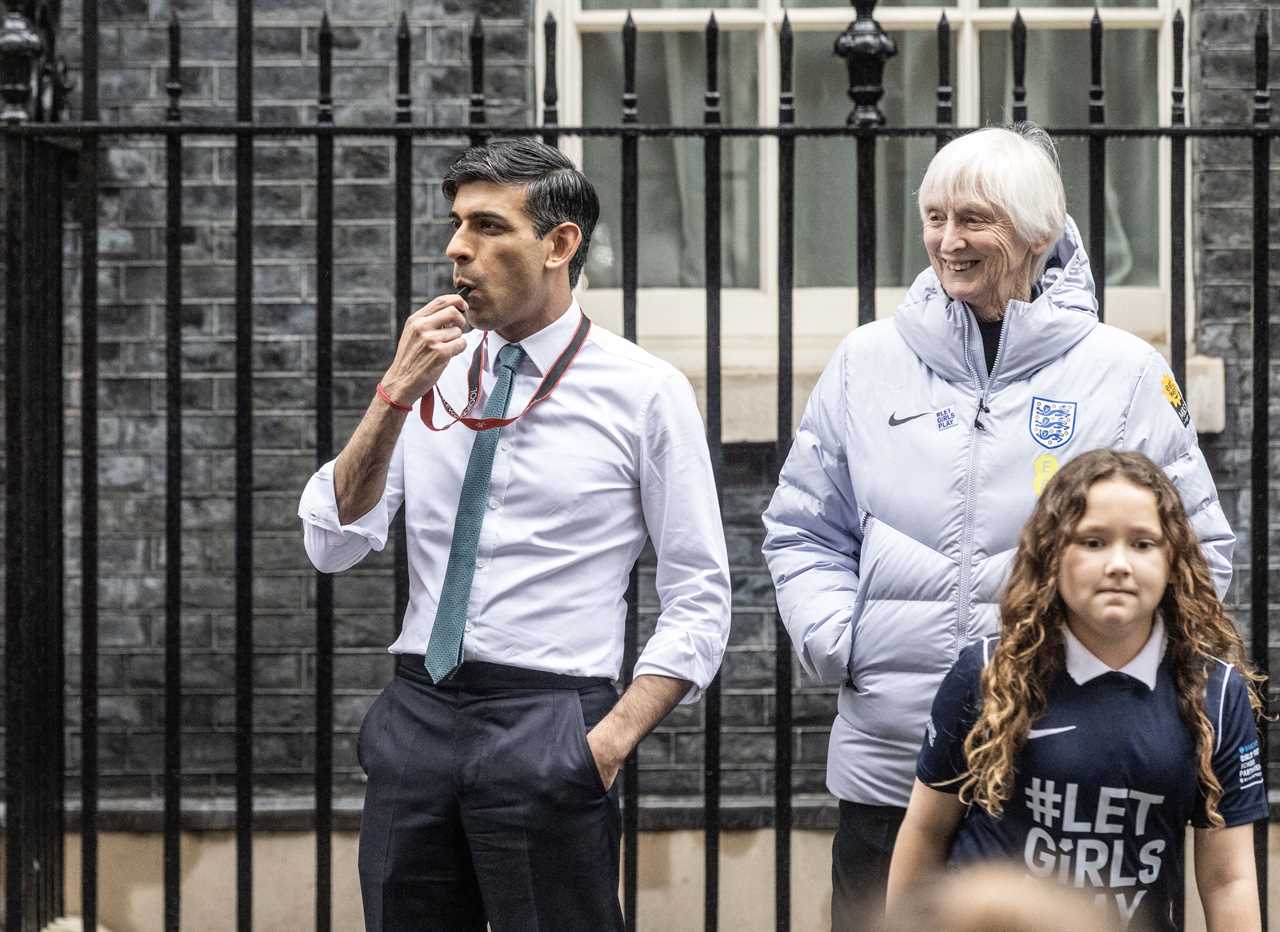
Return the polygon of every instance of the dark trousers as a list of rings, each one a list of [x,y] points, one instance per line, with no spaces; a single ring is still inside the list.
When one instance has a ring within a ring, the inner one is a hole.
[[[861,932],[875,928],[882,918],[891,856],[896,838],[906,810],[898,807],[865,805],[839,800],[840,820],[833,844],[832,861],[832,932]]]
[[[367,932],[483,932],[487,922],[493,932],[624,929],[618,899],[620,820],[616,787],[606,794],[586,741],[586,732],[607,713],[618,697],[607,681],[581,681],[580,688],[544,688],[498,684],[523,682],[517,669],[467,663],[448,685],[435,687],[422,669],[402,660],[399,674],[369,708],[356,747],[368,781],[359,842],[359,869]]]

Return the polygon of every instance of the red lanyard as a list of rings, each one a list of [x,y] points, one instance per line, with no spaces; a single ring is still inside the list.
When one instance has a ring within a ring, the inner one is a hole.
[[[442,431],[459,422],[472,430],[481,431],[499,428],[514,422],[526,414],[537,404],[550,396],[584,344],[591,325],[590,320],[583,314],[571,340],[547,372],[525,408],[520,414],[507,418],[477,418],[469,416],[479,394],[481,373],[487,354],[487,339],[489,331],[485,331],[473,354],[468,371],[468,391],[467,402],[460,414],[440,394],[441,405],[453,420],[438,428],[433,422],[435,388],[429,390],[423,398],[420,407],[420,419],[431,431]]]

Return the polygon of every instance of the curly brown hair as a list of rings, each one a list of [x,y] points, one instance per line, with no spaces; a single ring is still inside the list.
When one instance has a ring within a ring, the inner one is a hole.
[[[1255,715],[1262,711],[1258,686],[1265,679],[1247,667],[1242,640],[1227,617],[1213,587],[1210,573],[1177,491],[1163,471],[1143,454],[1099,449],[1072,460],[1048,484],[1021,533],[1006,591],[1000,605],[1001,637],[981,678],[981,706],[979,716],[963,745],[969,772],[962,778],[960,797],[998,817],[1014,786],[1016,756],[1026,743],[1030,727],[1044,712],[1048,691],[1064,664],[1063,626],[1068,615],[1057,586],[1060,558],[1086,508],[1087,491],[1098,481],[1118,478],[1154,494],[1169,561],[1169,583],[1159,605],[1167,635],[1166,657],[1177,693],[1181,718],[1195,740],[1198,776],[1210,825],[1223,825],[1218,809],[1223,790],[1212,769],[1213,732],[1203,704],[1209,666],[1218,658],[1232,665],[1244,678]]]

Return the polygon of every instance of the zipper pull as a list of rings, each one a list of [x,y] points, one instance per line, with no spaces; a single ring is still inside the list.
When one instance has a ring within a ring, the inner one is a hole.
[[[981,401],[980,400],[977,413],[975,415],[974,427],[979,430],[985,431],[986,429],[980,419],[982,413],[990,413],[990,408]]]

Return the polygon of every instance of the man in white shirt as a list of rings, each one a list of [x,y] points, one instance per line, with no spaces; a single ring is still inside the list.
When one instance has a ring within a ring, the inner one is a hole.
[[[691,385],[675,368],[587,321],[572,294],[600,208],[592,185],[559,151],[532,140],[513,140],[467,150],[452,166],[443,183],[455,232],[447,250],[461,292],[436,298],[408,319],[392,362],[346,448],[308,482],[300,506],[307,552],[319,570],[338,573],[385,545],[391,518],[405,506],[411,594],[401,633],[389,650],[400,656],[396,677],[369,709],[356,748],[368,780],[359,858],[366,927],[377,932],[564,929],[622,930],[617,896],[620,825],[615,777],[636,744],[678,703],[695,701],[717,672],[728,637],[730,601],[726,550],[709,456]],[[621,699],[612,688],[622,662],[627,577],[648,536],[655,546],[661,614]]]

